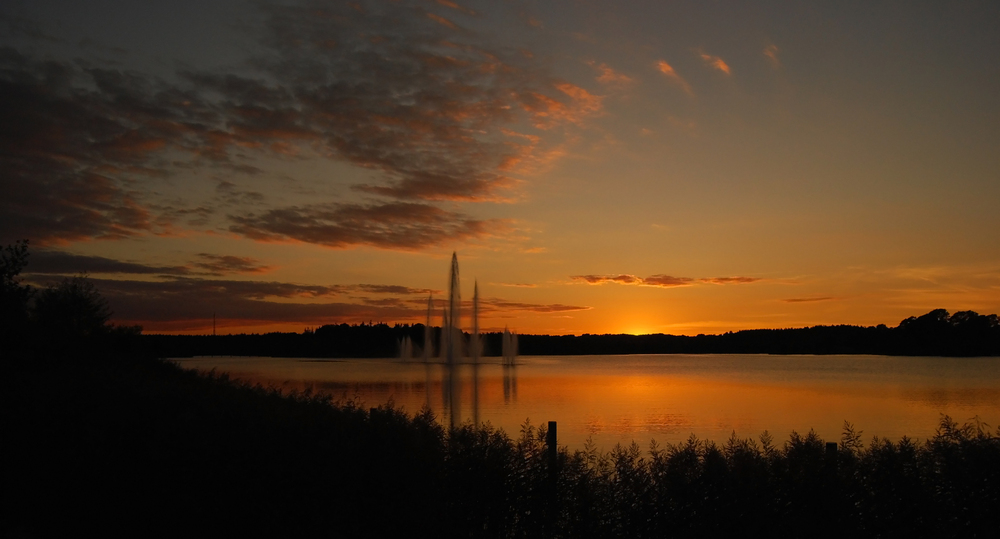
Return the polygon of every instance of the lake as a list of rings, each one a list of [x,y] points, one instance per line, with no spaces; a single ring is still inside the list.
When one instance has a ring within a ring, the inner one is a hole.
[[[623,356],[521,356],[513,366],[502,365],[500,358],[483,358],[479,364],[448,365],[391,359],[318,359],[247,357],[199,357],[173,360],[185,367],[229,373],[232,377],[287,390],[311,388],[340,400],[354,399],[371,408],[390,401],[412,414],[429,405],[442,424],[487,421],[516,437],[526,419],[534,426],[557,420],[559,444],[579,450],[589,438],[604,452],[618,443],[638,442],[644,450],[653,438],[660,444],[684,441],[691,435],[723,443],[734,431],[738,437],[757,437],[767,429],[780,444],[794,430],[803,434],[812,429],[827,441],[839,441],[845,419],[852,422],[867,443],[873,435],[897,440],[905,435],[923,440],[933,435],[943,413],[962,423],[976,417],[995,428],[1000,421],[1000,358],[885,357],[881,356],[659,355],[627,355]]]

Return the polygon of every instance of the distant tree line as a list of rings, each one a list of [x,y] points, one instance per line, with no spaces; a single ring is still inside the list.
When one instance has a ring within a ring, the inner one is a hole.
[[[700,354],[858,354],[946,356],[1000,356],[1000,325],[997,315],[981,315],[971,311],[963,311],[952,314],[943,309],[937,309],[921,316],[906,318],[894,329],[883,325],[868,327],[845,325],[787,329],[768,329],[746,330],[715,335],[682,336],[661,334],[645,335],[519,335],[520,355]],[[143,336],[144,343],[161,357],[186,357],[200,355],[258,355],[280,357],[397,357],[400,352],[399,343],[408,336],[418,349],[424,348],[424,324],[379,324],[329,325],[301,333],[279,333],[214,336],[181,336],[153,335]],[[482,334],[484,356],[501,355],[502,333],[493,332]],[[432,329],[432,348],[439,341],[440,327]]]
[[[346,324],[326,325],[299,333],[277,333],[222,335],[145,335],[141,338],[147,347],[160,357],[188,357],[200,355],[243,355],[283,357],[360,358],[375,358],[398,357],[401,351],[399,346],[405,337],[409,337],[416,350],[415,356],[419,358],[426,344],[424,340],[424,324],[395,324],[375,323],[351,325]],[[502,333],[487,333],[482,335],[484,356],[499,356],[502,351]],[[432,327],[431,351],[434,358],[439,354],[441,327]]]
[[[951,316],[946,309],[937,309],[918,317],[909,317],[893,328],[882,325],[868,327],[844,325],[786,329],[765,329],[745,330],[715,335],[681,336],[659,334],[649,335],[594,335],[568,336],[520,335],[521,354],[532,355],[641,354],[675,353],[692,354],[728,354],[733,353],[756,354],[857,354],[951,356],[1000,356],[1000,323],[996,314],[983,315],[970,311],[958,312]]]

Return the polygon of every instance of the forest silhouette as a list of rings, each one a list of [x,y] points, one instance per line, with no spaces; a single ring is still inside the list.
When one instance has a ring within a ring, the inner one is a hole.
[[[838,325],[802,328],[745,330],[715,335],[686,336],[658,334],[647,335],[603,334],[566,335],[560,336],[523,334],[518,336],[520,355],[700,354],[856,354],[930,356],[1000,356],[1000,322],[995,314],[981,315],[972,311],[962,311],[951,314],[946,309],[935,309],[923,315],[906,318],[895,327]],[[234,335],[149,335],[141,337],[145,344],[157,354],[166,357],[188,357],[204,355],[235,355],[239,356],[376,358],[399,356],[399,343],[408,338],[416,347],[426,346],[424,324],[405,324],[363,323],[355,325],[326,325],[299,333],[238,334]],[[502,351],[502,332],[486,332],[481,334],[484,356],[500,356]],[[433,347],[439,341],[440,328],[434,326],[430,333]]]
[[[229,379],[225,374],[195,372],[160,358],[157,337],[109,325],[110,309],[85,277],[75,277],[40,291],[28,289],[19,278],[28,247],[17,243],[2,252],[5,390],[1,393],[3,446],[1,534],[14,537],[58,537],[72,535],[171,537],[333,536],[338,537],[721,537],[725,536],[992,537],[1000,496],[1000,431],[978,421],[962,425],[942,416],[936,435],[926,441],[866,439],[847,422],[841,440],[821,440],[815,433],[795,434],[779,443],[767,431],[754,440],[734,437],[722,444],[692,438],[679,444],[618,446],[603,454],[590,445],[574,452],[560,446],[550,460],[546,427],[525,426],[512,436],[487,424],[443,427],[428,408],[413,414],[387,403],[376,406],[308,392],[286,392]],[[892,328],[860,328],[875,333],[996,331],[996,318],[933,311]],[[363,342],[356,334],[391,343],[400,330],[419,337],[418,327],[376,325],[324,327],[295,337]]]

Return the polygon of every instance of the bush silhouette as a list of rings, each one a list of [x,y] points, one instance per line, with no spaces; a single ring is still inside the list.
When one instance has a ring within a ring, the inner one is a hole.
[[[65,279],[57,285],[46,288],[37,295],[34,307],[35,320],[44,332],[68,338],[77,338],[94,336],[107,333],[110,329],[108,322],[112,313],[107,302],[92,283],[84,275]]]
[[[7,343],[21,340],[29,318],[29,303],[34,290],[29,286],[21,284],[20,273],[28,263],[28,240],[21,240],[0,250],[0,334]]]

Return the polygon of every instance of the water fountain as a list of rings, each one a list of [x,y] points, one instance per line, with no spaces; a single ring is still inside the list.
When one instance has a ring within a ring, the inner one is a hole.
[[[431,324],[431,319],[433,307],[433,297],[431,293],[428,298],[426,323],[424,327],[424,343],[422,353],[422,358],[424,363],[428,363],[431,356],[433,356],[433,334]]]
[[[516,359],[518,347],[518,341],[517,334],[510,331],[505,325],[501,343],[503,363],[505,365],[513,365]]]
[[[413,346],[411,338],[408,336],[404,336],[398,343],[400,351],[400,359],[404,361],[409,361],[413,356]]]
[[[475,282],[472,309],[472,334],[470,338],[469,349],[472,360],[474,364],[478,363],[481,352],[482,345],[480,340],[479,329],[479,305],[478,282]]]
[[[471,307],[471,332],[467,342],[461,327],[461,299],[460,280],[457,253],[453,253],[449,276],[448,299],[442,314],[442,320],[438,348],[439,358],[444,367],[442,385],[442,402],[445,409],[449,410],[450,422],[454,428],[461,419],[461,408],[462,380],[459,372],[462,363],[471,363],[472,375],[472,387],[473,421],[479,423],[479,370],[483,344],[480,333],[479,318],[479,300],[478,283],[475,283]],[[517,335],[505,327],[502,343],[504,372],[505,396],[510,393],[510,381],[513,377],[512,369],[517,356]],[[429,295],[422,358],[427,364],[433,356],[433,332],[430,326],[433,308],[433,297]],[[516,384],[512,388],[516,398]],[[430,378],[428,370],[428,383]]]

